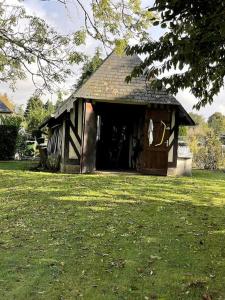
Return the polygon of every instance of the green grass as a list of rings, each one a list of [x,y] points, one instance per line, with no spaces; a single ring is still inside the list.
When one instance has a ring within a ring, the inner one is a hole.
[[[38,161],[25,160],[23,161],[0,161],[0,170],[28,170],[34,168],[38,165]]]
[[[166,299],[170,300],[187,299],[207,299],[225,299],[225,173],[219,172],[195,171],[192,178],[172,178],[121,174],[113,175],[71,175],[42,173],[19,170],[22,163],[0,163],[0,299],[51,299],[65,300],[72,299]]]

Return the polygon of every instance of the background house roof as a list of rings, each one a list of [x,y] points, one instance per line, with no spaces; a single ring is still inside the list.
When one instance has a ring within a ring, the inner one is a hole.
[[[13,105],[8,98],[6,94],[2,95],[0,93],[0,113],[13,113],[13,107],[14,109]]]
[[[12,112],[2,101],[1,103],[1,98],[0,101],[0,113],[12,113]]]

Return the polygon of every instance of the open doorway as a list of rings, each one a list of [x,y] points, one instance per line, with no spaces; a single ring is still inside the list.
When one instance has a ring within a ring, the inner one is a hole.
[[[141,128],[141,122],[143,121],[144,111],[142,106],[118,104],[98,103],[96,104],[97,124],[97,137],[96,168],[99,170],[136,170],[138,162],[138,155],[140,151]]]

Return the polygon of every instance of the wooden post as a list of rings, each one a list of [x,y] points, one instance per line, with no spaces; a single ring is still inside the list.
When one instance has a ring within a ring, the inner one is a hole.
[[[97,123],[96,116],[92,103],[88,102],[84,102],[84,112],[83,133],[82,144],[81,165],[81,173],[91,173],[95,171],[96,167],[96,143]]]
[[[69,121],[70,113],[66,113],[65,117],[63,121],[63,128],[62,145],[62,164],[66,164],[68,162],[69,156]]]

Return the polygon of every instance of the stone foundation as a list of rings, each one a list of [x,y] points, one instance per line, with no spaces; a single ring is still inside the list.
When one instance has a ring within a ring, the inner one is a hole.
[[[168,171],[167,175],[170,176],[192,176],[192,158],[188,157],[178,157],[177,162],[177,167],[175,168],[169,168]]]
[[[80,173],[80,165],[69,164],[65,164],[61,163],[60,166],[60,171],[61,173],[76,174]]]

